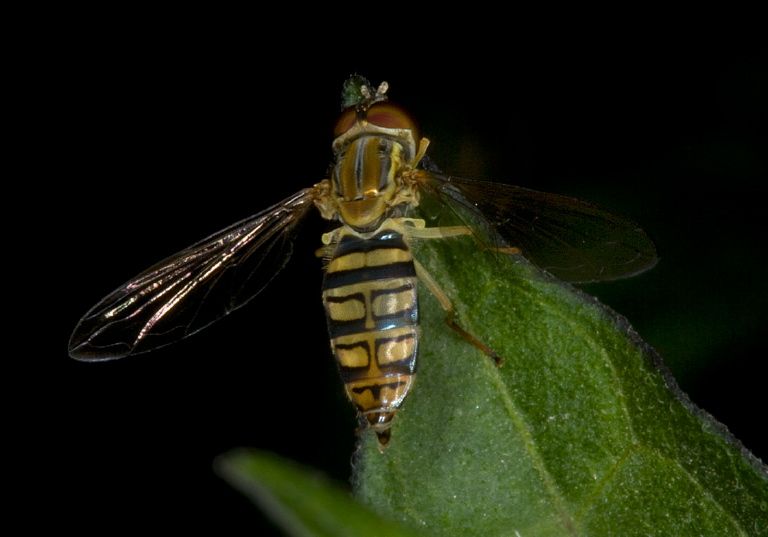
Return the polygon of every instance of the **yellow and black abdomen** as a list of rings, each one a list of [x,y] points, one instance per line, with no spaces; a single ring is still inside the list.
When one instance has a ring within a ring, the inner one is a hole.
[[[348,229],[342,230],[335,252],[329,262],[323,288],[323,296],[332,347],[348,396],[375,431],[382,445],[388,443],[392,417],[406,395],[414,379],[419,335],[418,316],[417,279],[412,255],[405,237],[390,220],[368,238]]]

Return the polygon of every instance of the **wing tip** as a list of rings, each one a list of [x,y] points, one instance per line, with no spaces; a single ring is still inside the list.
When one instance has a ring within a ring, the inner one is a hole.
[[[125,348],[126,346],[122,344],[113,345],[105,347],[95,347],[85,340],[85,342],[73,344],[71,342],[68,351],[69,357],[78,361],[87,362],[107,361],[122,358],[131,354],[130,349]]]

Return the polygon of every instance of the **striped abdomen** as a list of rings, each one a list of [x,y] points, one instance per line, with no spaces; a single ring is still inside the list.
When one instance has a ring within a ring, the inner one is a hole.
[[[411,251],[402,233],[385,223],[373,237],[363,238],[351,230],[342,231],[337,247],[328,265],[323,288],[323,295],[332,346],[348,396],[375,431],[382,445],[388,442],[392,417],[407,393],[414,378],[418,343],[418,317],[417,280]]]

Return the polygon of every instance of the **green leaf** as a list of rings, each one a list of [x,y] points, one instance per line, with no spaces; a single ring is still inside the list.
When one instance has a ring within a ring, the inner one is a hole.
[[[358,498],[389,518],[431,531],[433,535],[477,536],[670,535],[768,535],[768,474],[764,466],[739,445],[719,423],[695,406],[680,392],[657,356],[632,330],[627,321],[583,293],[542,273],[518,256],[500,257],[479,249],[473,237],[459,237],[442,240],[423,240],[414,246],[417,256],[454,302],[458,322],[507,361],[501,368],[444,324],[445,314],[429,291],[422,286],[422,343],[417,383],[395,419],[390,446],[381,453],[370,430],[363,439],[355,466],[354,485]]]
[[[413,242],[416,255],[453,301],[458,322],[507,361],[501,368],[445,324],[445,313],[427,288],[421,287],[422,335],[418,381],[395,419],[390,445],[382,453],[372,432],[365,433],[355,460],[354,489],[363,505],[353,503],[347,494],[271,456],[235,454],[221,460],[220,472],[255,500],[292,535],[405,535],[403,528],[386,525],[395,522],[434,536],[632,536],[768,535],[768,471],[715,420],[695,406],[680,392],[656,353],[640,340],[627,321],[590,297],[536,269],[519,256],[500,256],[480,247],[474,236]]]
[[[416,533],[386,521],[369,509],[354,501],[349,493],[317,472],[302,468],[273,454],[262,452],[241,450],[228,453],[219,457],[215,465],[218,473],[262,508],[288,535],[304,537],[361,537],[379,535],[398,537],[416,537]]]

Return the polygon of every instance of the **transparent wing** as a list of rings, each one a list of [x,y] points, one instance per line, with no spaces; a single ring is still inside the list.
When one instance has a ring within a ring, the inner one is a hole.
[[[286,263],[292,252],[290,236],[294,227],[306,214],[316,195],[315,189],[308,188],[265,210],[231,226],[158,263],[129,281],[103,299],[80,320],[70,339],[69,352],[74,359],[89,361],[113,359],[148,351],[191,335],[244,304],[260,292]]]
[[[540,192],[516,186],[457,178],[426,170],[415,170],[416,174],[427,192],[439,198],[441,203],[473,211],[492,233],[507,245],[520,249],[523,255],[544,270],[565,281],[581,283],[622,278],[634,275],[653,267],[658,260],[654,244],[648,235],[633,222],[591,204],[569,197]]]

